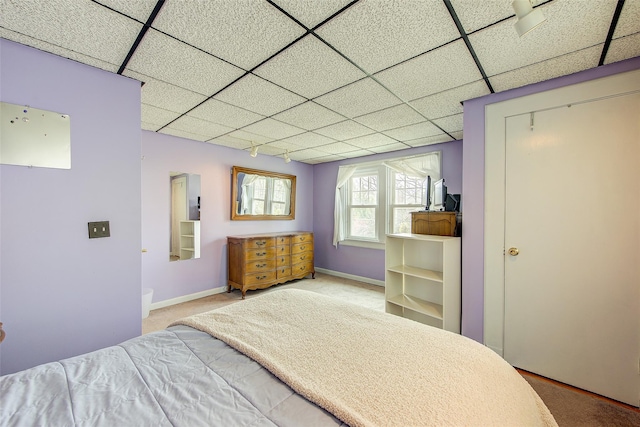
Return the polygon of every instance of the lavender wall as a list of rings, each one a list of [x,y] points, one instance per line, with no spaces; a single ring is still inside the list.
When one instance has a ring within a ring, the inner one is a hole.
[[[448,192],[462,194],[463,206],[466,202],[465,197],[461,192],[462,188],[462,141],[454,141],[449,143],[438,144],[395,152],[369,156],[357,159],[352,159],[336,162],[314,165],[314,198],[316,209],[314,218],[315,248],[316,253],[315,260],[316,267],[376,280],[384,281],[384,250],[372,249],[341,245],[336,248],[332,245],[333,236],[335,187],[338,169],[340,165],[399,157],[441,150],[443,157],[443,176],[447,182]]]
[[[524,87],[467,101],[464,105],[464,120],[463,175],[462,189],[464,196],[464,232],[462,238],[462,258],[463,262],[462,275],[462,334],[483,343],[484,265],[484,181],[485,105],[524,96],[640,68],[640,57],[631,59]]]
[[[157,303],[226,286],[227,276],[226,236],[230,235],[303,230],[312,231],[314,214],[313,185],[313,166],[297,162],[284,163],[284,159],[260,154],[254,159],[247,152],[152,132],[142,131],[142,221],[143,247],[149,251],[143,254],[143,287],[154,289],[153,303]],[[295,221],[230,221],[231,177],[230,172],[233,165],[296,175],[297,189]],[[170,200],[169,175],[171,171],[183,172],[201,175],[201,259],[169,262]]]
[[[5,374],[46,362],[98,349],[139,335],[141,330],[140,191],[140,86],[138,82],[11,42],[0,39],[0,100],[69,114],[71,118],[71,170],[64,170],[0,165],[0,206],[1,220],[0,263],[0,311],[7,336],[0,349],[2,353],[0,373]],[[111,238],[88,239],[88,221],[110,220]]]

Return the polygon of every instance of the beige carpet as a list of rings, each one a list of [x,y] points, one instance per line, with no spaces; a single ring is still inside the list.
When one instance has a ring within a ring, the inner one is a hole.
[[[549,408],[560,427],[640,426],[640,411],[636,409],[584,392],[524,374],[525,379],[529,382]],[[381,287],[325,274],[317,273],[315,279],[298,280],[264,290],[246,292],[248,299],[274,290],[290,288],[297,289],[305,289],[347,300],[377,310],[384,311],[384,289]],[[175,320],[195,314],[204,312],[236,302],[241,301],[240,291],[236,290],[230,293],[224,293],[156,310],[152,310],[149,317],[143,320],[142,331],[146,333],[164,329]]]

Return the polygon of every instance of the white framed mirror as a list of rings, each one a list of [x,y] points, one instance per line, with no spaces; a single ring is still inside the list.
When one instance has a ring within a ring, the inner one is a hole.
[[[200,175],[181,172],[170,172],[170,192],[171,196],[170,207],[170,250],[169,261],[176,261],[200,258],[200,203],[201,181]]]

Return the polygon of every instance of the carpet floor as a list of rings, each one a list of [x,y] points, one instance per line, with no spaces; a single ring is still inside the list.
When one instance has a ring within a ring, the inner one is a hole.
[[[554,416],[560,427],[607,427],[640,426],[640,410],[596,395],[525,372],[519,371],[540,396]],[[348,301],[377,310],[384,311],[385,305],[383,287],[368,284],[361,282],[320,273],[316,273],[316,279],[303,279],[261,290],[247,292],[246,298],[251,298],[264,293],[286,288],[305,289]],[[149,316],[143,320],[142,329],[144,334],[164,329],[175,320],[195,314],[201,313],[241,301],[241,291],[235,290],[230,293],[223,293],[151,311]]]

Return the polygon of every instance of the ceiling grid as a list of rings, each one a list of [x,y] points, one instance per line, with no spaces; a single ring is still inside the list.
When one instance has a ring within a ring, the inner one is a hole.
[[[283,156],[287,150],[292,160],[315,164],[462,139],[463,101],[546,80],[640,55],[640,0],[531,0],[532,6],[543,13],[547,22],[520,38],[512,25],[517,21],[509,0],[297,0],[49,0],[45,2],[0,0],[0,37],[142,81],[142,129],[243,150],[258,144],[260,155]]]

